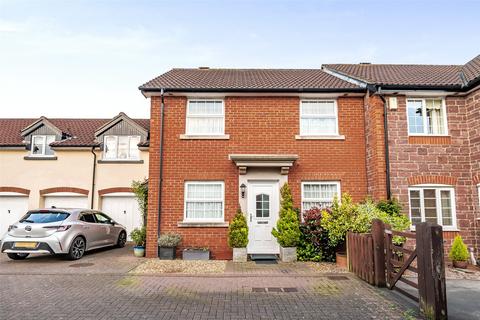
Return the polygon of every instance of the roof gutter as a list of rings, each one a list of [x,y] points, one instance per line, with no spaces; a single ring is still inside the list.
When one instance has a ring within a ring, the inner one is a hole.
[[[164,92],[168,90],[170,92],[231,92],[262,92],[283,93],[287,92],[300,93],[324,93],[347,92],[365,92],[365,88],[302,88],[267,88],[263,89],[247,88],[167,88],[152,88],[138,87],[143,92]]]

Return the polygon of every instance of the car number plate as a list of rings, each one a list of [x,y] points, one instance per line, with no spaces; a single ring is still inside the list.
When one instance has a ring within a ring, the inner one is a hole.
[[[36,248],[37,244],[36,242],[15,242],[15,247],[18,248],[29,248],[31,249]]]

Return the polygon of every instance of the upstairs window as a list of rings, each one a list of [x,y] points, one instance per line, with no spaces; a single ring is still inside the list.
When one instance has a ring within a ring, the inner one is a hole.
[[[224,222],[224,186],[223,182],[187,182],[185,185],[185,221],[198,222]]]
[[[224,108],[224,104],[223,100],[212,100],[201,99],[197,100],[188,100],[187,106],[186,123],[186,135],[224,135],[224,125],[225,119]]]
[[[338,118],[336,100],[302,100],[300,103],[300,136],[321,136],[338,135]]]
[[[31,155],[36,156],[50,156],[54,155],[54,153],[49,144],[55,141],[55,135],[32,135]]]
[[[410,135],[447,135],[447,128],[446,107],[443,99],[407,99],[408,131]]]
[[[110,135],[104,137],[104,154],[103,158],[107,160],[139,160],[139,150],[138,145],[140,142],[140,136],[114,136]]]
[[[450,187],[420,186],[409,188],[410,214],[410,219],[413,226],[421,222],[427,222],[436,223],[443,226],[446,229],[456,229],[455,203],[454,190]]]
[[[334,198],[339,196],[340,192],[340,182],[327,182],[323,181],[321,182],[302,182],[302,210],[303,212],[312,208],[316,207],[322,209],[328,207],[330,207],[333,203]]]

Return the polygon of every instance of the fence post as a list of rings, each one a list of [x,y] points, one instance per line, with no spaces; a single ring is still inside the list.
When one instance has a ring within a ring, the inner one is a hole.
[[[447,308],[445,274],[445,270],[443,246],[443,234],[441,226],[424,222],[416,225],[416,246],[417,254],[418,282],[420,309],[426,315],[428,319],[448,319]]]
[[[378,287],[386,287],[385,262],[385,243],[384,236],[385,226],[383,222],[379,219],[374,219],[372,222],[372,233],[374,252],[374,269],[375,285]]]

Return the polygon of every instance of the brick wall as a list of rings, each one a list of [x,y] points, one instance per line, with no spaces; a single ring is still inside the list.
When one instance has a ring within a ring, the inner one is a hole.
[[[398,198],[402,204],[407,215],[409,209],[408,196],[408,189],[409,185],[425,183],[448,184],[455,188],[457,225],[463,238],[469,247],[475,246],[475,226],[474,195],[476,195],[472,181],[470,154],[470,148],[467,110],[464,97],[446,97],[449,137],[408,137],[406,102],[406,96],[398,96],[398,110],[388,110],[389,142],[391,177],[392,196]],[[445,237],[447,251],[451,244],[452,236]]]
[[[264,154],[298,154],[299,158],[291,169],[288,177],[296,206],[300,206],[301,192],[300,186],[302,180],[340,180],[342,192],[349,192],[356,202],[364,199],[367,194],[365,147],[364,99],[360,97],[343,97],[338,99],[339,129],[340,134],[345,136],[345,140],[296,140],[294,135],[299,134],[299,97],[225,97],[225,133],[230,135],[230,140],[182,140],[178,137],[185,132],[186,97],[165,97],[164,171],[161,224],[161,232],[179,232],[183,237],[182,248],[194,246],[209,247],[215,259],[231,258],[231,251],[227,245],[227,228],[192,228],[178,227],[178,223],[183,220],[184,210],[184,182],[190,180],[221,180],[225,182],[225,220],[230,222],[238,206],[238,170],[233,162],[228,159],[228,155],[233,153]],[[156,257],[156,241],[158,178],[158,152],[160,121],[160,103],[158,97],[153,97],[151,105],[150,170],[147,256]]]

